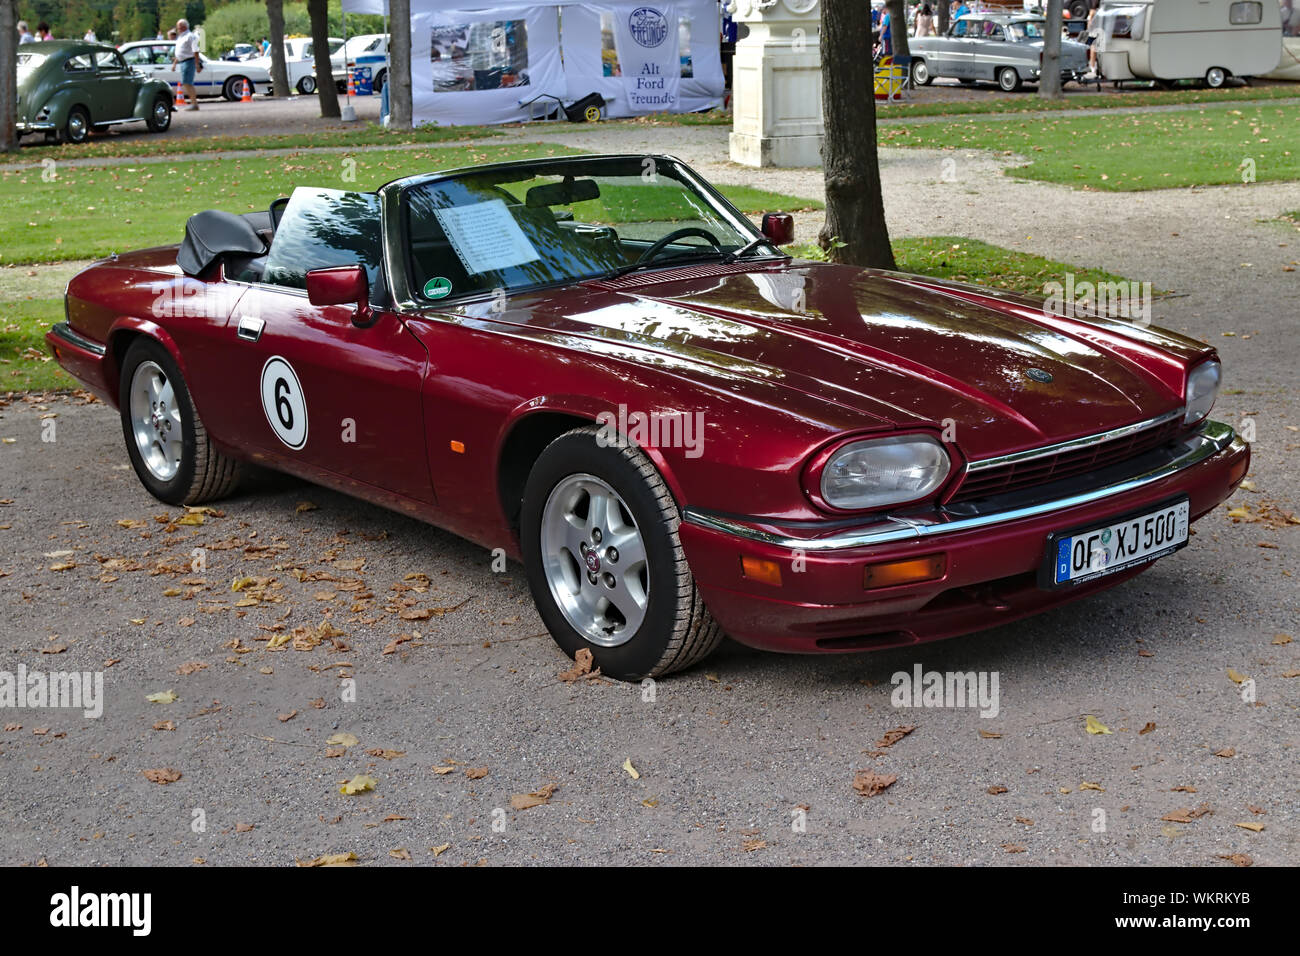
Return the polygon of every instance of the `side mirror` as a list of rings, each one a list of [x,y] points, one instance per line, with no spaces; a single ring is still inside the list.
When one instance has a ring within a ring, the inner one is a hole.
[[[761,232],[769,241],[778,246],[789,244],[793,242],[795,238],[793,217],[789,213],[770,212],[763,215],[761,225]]]
[[[319,306],[353,304],[357,307],[352,317],[353,324],[360,328],[367,328],[373,325],[375,318],[369,303],[369,290],[367,274],[361,265],[348,265],[308,271],[306,275],[306,287],[310,303]]]

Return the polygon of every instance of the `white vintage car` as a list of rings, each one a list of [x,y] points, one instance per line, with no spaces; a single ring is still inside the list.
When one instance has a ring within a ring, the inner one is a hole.
[[[290,88],[302,94],[311,94],[316,91],[317,83],[315,74],[314,45],[311,37],[296,37],[285,40],[286,69]],[[272,61],[269,55],[254,58],[248,62],[271,73]],[[332,56],[344,43],[341,38],[329,37],[329,50]]]
[[[251,84],[252,92],[265,91],[270,82],[269,71],[249,61],[242,62],[212,59],[200,54],[202,69],[196,73],[194,85],[199,97],[222,96],[231,101],[240,100],[245,79]],[[163,40],[147,40],[125,43],[118,47],[127,64],[134,70],[163,81],[175,88],[180,79],[179,69],[172,66],[175,43]]]
[[[928,85],[937,77],[954,77],[964,84],[972,84],[982,80],[996,82],[1004,92],[1019,90],[1024,82],[1037,83],[1040,78],[1046,23],[1041,17],[993,14],[969,14],[952,23],[947,36],[912,39],[910,45],[912,79],[915,86]],[[1079,81],[1087,71],[1087,48],[1083,44],[1062,39],[1060,54],[1060,70],[1062,82]]]

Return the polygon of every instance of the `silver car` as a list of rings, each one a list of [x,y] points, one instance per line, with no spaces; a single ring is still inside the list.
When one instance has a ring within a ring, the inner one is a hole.
[[[912,39],[910,43],[912,82],[917,86],[928,85],[937,77],[954,77],[965,85],[981,80],[995,81],[1006,92],[1018,90],[1024,82],[1037,83],[1040,77],[1042,53],[1047,21],[1037,17],[993,14],[968,14],[953,23],[946,36]],[[1060,66],[1063,84],[1071,80],[1080,80],[1087,71],[1087,48],[1084,44],[1062,39]]]

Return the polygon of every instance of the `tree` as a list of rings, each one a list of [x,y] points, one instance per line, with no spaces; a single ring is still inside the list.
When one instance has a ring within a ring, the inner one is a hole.
[[[910,53],[905,0],[887,0],[886,5],[890,16],[891,54],[895,59],[910,57]]]
[[[1039,96],[1046,99],[1063,99],[1060,64],[1061,39],[1063,24],[1063,0],[1047,0],[1046,34],[1043,47],[1041,73],[1039,83]]]
[[[329,13],[327,0],[308,0],[308,10],[310,17],[318,96],[322,118],[339,118],[341,114],[337,90],[333,77],[329,41]]]
[[[16,130],[17,96],[17,14],[14,0],[0,0],[0,150],[9,151],[18,149],[18,140]]]
[[[896,268],[885,221],[878,160],[871,40],[870,5],[856,0],[821,0],[822,104],[825,130],[822,151],[826,200],[826,221],[818,236],[819,244],[831,260],[869,267],[892,269]]]
[[[271,60],[271,78],[274,97],[288,97],[290,92],[287,68],[285,57],[285,30],[283,0],[266,0],[266,6],[269,23],[269,36]]]
[[[389,93],[390,127],[397,129],[409,129],[412,124],[411,38],[410,0],[390,0]]]
[[[935,11],[937,19],[936,24],[936,29],[939,36],[945,36],[949,30],[951,8],[949,0],[939,0]]]

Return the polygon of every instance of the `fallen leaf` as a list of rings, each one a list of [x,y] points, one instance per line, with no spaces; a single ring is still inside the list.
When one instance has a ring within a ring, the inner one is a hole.
[[[557,675],[560,680],[567,683],[571,683],[581,678],[600,675],[597,668],[593,676],[593,654],[588,648],[581,648],[576,652],[574,660],[575,662],[572,668]]]
[[[344,781],[338,792],[349,795],[352,795],[369,791],[374,789],[378,781],[366,774],[360,774],[349,780]]]
[[[176,667],[176,673],[181,676],[187,676],[207,668],[208,664],[198,661],[190,661]]]
[[[1234,748],[1228,747],[1230,748],[1224,748],[1214,754],[1216,756],[1226,758],[1230,758],[1235,757],[1236,753]]]
[[[1293,639],[1289,634],[1280,633],[1275,636],[1271,642],[1274,645],[1285,645],[1291,643]]]
[[[1000,844],[1000,847],[1010,854],[1026,852],[1026,847],[1023,845],[1011,843]]]
[[[885,733],[883,737],[874,744],[878,748],[885,749],[890,747],[895,743],[902,739],[916,729],[916,725],[903,725]]]
[[[523,810],[542,805],[547,804],[559,785],[552,783],[544,786],[528,794],[516,794],[511,797],[511,807],[515,810]]]
[[[991,795],[997,795],[1008,792],[1008,788],[1002,785],[991,785],[986,792]]]
[[[356,865],[357,858],[354,852],[349,852],[344,854],[336,854],[320,856],[310,861],[296,861],[299,867],[318,867],[351,866]]]
[[[447,851],[450,847],[450,843],[446,843],[436,847],[430,847],[430,850],[433,854],[435,858],[439,857],[442,853]]]
[[[628,773],[634,780],[639,779],[641,775],[632,764],[630,757],[627,758],[621,768]]]
[[[1153,732],[1157,729],[1157,725],[1153,722],[1147,722],[1139,732],[1139,735],[1145,735]]]
[[[742,850],[745,852],[753,852],[768,847],[765,841],[757,839],[747,839],[742,842]]]
[[[343,732],[332,734],[325,742],[330,745],[334,745],[346,747],[356,746],[359,740],[354,734]]]
[[[169,690],[168,691],[160,692],[148,695],[146,699],[153,703],[162,704],[169,704],[174,702],[179,699],[178,695],[173,691]]]
[[[1105,792],[1103,787],[1097,783],[1085,781],[1081,783],[1078,789],[1081,791],[1086,790],[1090,790],[1102,792]]]
[[[287,713],[278,714],[277,718],[279,722],[286,722],[294,718],[299,713],[296,709]]]
[[[235,826],[235,832],[238,833],[250,832],[255,829],[255,825],[247,823],[243,823],[237,822]]]
[[[1085,728],[1087,733],[1097,735],[1104,734],[1108,735],[1113,733],[1107,726],[1103,724],[1092,715],[1086,715],[1086,723]]]
[[[405,848],[398,848],[389,851],[389,855],[397,859],[408,861],[413,860],[409,850]]]
[[[295,513],[302,513],[314,510],[317,510],[318,506],[312,502],[308,501],[300,501],[295,508]]]
[[[1248,867],[1253,865],[1253,859],[1248,854],[1240,853],[1233,853],[1235,854],[1218,855],[1218,858],[1230,861],[1236,866],[1241,867]]]
[[[1227,669],[1227,675],[1235,684],[1240,684],[1250,679],[1246,675],[1241,674],[1229,666]]]
[[[1254,822],[1238,822],[1234,824],[1237,827],[1246,829],[1255,832],[1262,832],[1265,828],[1265,824]]]
[[[980,737],[986,739],[1001,739],[1003,735],[1000,733],[984,730],[980,730],[979,733]]]
[[[482,767],[480,768],[467,768],[465,771],[465,775],[468,779],[475,780],[485,778],[489,773],[489,767]]]
[[[898,776],[877,774],[869,770],[858,770],[855,774],[852,787],[860,794],[866,797],[871,797],[879,794],[896,782]]]
[[[157,769],[148,769],[141,771],[146,778],[152,782],[161,785],[166,785],[181,779],[181,773],[173,768],[161,768]]]

